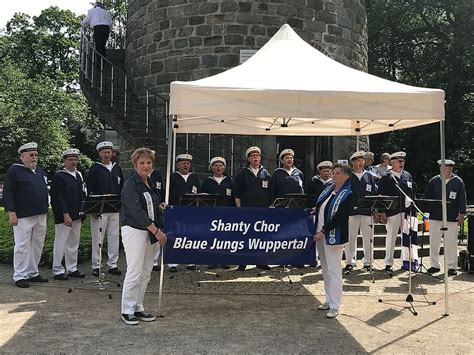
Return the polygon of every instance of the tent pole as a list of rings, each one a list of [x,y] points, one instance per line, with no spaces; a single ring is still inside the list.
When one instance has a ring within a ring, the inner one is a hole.
[[[208,137],[208,161],[210,164],[211,156],[211,134],[209,134]]]
[[[444,252],[443,258],[444,260],[444,270],[445,292],[445,312],[443,316],[449,316],[448,291],[448,267],[446,263],[446,241],[445,234],[447,222],[447,209],[446,186],[446,180],[444,172],[445,170],[445,132],[444,119],[440,123],[440,130],[441,164],[440,172],[441,182],[441,187],[442,209],[442,236]]]
[[[186,133],[186,153],[190,152],[189,151],[189,135],[190,134]]]
[[[234,169],[234,139],[232,136],[231,141],[231,177],[235,176],[234,175],[233,173]]]
[[[360,149],[360,138],[359,133],[357,133],[356,138],[356,151],[357,153]]]
[[[173,129],[173,140],[172,138],[173,144],[172,161],[172,170],[174,173],[176,165],[176,163],[175,165],[176,151],[176,133]],[[186,134],[186,153],[188,152],[187,147],[187,138],[188,134]]]

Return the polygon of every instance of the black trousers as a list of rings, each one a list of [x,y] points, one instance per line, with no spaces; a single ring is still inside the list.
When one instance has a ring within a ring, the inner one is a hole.
[[[93,30],[94,30],[93,36],[96,47],[97,52],[101,54],[104,57],[106,57],[106,43],[109,37],[110,31],[110,27],[107,25],[96,25],[98,26],[94,26]]]

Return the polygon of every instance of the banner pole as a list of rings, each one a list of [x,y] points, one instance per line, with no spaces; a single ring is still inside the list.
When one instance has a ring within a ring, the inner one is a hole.
[[[158,305],[158,317],[160,318],[164,318],[164,316],[162,312],[162,291],[163,287],[164,269],[164,261],[163,263],[164,255],[164,246],[160,246],[160,275],[159,286]]]
[[[445,292],[445,312],[443,316],[449,316],[448,289],[448,268],[446,256],[446,237],[445,232],[447,229],[447,206],[446,189],[445,166],[445,134],[444,119],[440,123],[440,129],[441,165],[440,169],[441,185],[442,212],[442,236],[444,253],[443,257],[444,263],[444,270]]]

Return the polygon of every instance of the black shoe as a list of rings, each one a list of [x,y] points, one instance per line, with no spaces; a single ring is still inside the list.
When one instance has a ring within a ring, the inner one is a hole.
[[[189,265],[185,268],[188,270],[189,270],[193,271],[196,270],[196,266],[194,265]]]
[[[93,276],[98,277],[99,275],[99,268],[95,268],[94,270],[93,268],[92,274]]]
[[[115,267],[108,270],[109,275],[110,274],[118,276],[122,275],[122,272],[117,268],[119,267]]]
[[[440,268],[431,267],[426,271],[431,274],[432,274],[440,272]]]
[[[453,276],[457,275],[457,271],[454,269],[448,269],[448,274],[449,276]]]
[[[208,265],[208,269],[213,270],[211,269],[216,269],[217,267],[217,265]]]
[[[271,268],[267,265],[256,265],[257,268],[263,270],[271,270]]]
[[[353,270],[354,266],[350,264],[347,264],[344,269],[344,274],[346,274],[346,275],[350,273]]]
[[[38,275],[32,278],[27,279],[28,282],[32,282],[45,283],[49,281],[48,279],[42,277],[41,275]]]
[[[153,271],[161,271],[161,266],[159,265],[154,265],[153,267]]]
[[[393,270],[392,266],[388,265],[385,266],[385,271],[391,273],[393,272]]]
[[[67,276],[75,278],[85,278],[85,274],[80,272],[81,271],[77,270],[71,273],[67,273],[69,274]]]
[[[139,320],[132,314],[123,314],[122,313],[121,318],[127,325],[137,325],[139,324]]]
[[[147,322],[151,322],[156,320],[155,316],[151,315],[152,314],[147,314],[143,312],[135,312],[134,315],[135,318],[141,321]]]
[[[297,268],[300,269],[304,269],[305,267],[305,265],[293,265]]]
[[[222,269],[230,269],[230,266],[228,265],[222,265]]]
[[[23,279],[22,279],[15,281],[15,285],[20,288],[29,288],[30,286],[27,280]]]
[[[247,265],[239,265],[237,270],[240,271],[245,271]]]
[[[177,271],[177,267],[176,266],[172,266],[170,267],[169,268],[169,272],[176,273]]]
[[[362,267],[366,270],[370,270],[371,268],[371,266],[369,265],[365,265]]]
[[[54,280],[59,280],[63,281],[68,280],[68,276],[65,274],[57,274],[59,275],[54,275]]]

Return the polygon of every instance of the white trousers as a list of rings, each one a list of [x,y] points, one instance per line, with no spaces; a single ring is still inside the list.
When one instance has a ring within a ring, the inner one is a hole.
[[[394,251],[397,238],[400,228],[401,228],[404,215],[404,213],[400,213],[393,216],[388,217],[386,227],[387,233],[385,247],[386,247],[385,264],[387,266],[393,266],[394,260]]]
[[[359,233],[359,229],[362,236],[363,244],[363,249],[364,253],[363,262],[364,266],[370,265],[373,257],[373,249],[370,244],[371,234],[371,216],[359,215],[349,216],[349,241],[345,244],[344,249],[345,254],[346,258],[346,263],[354,266],[356,265],[357,257],[357,240]]]
[[[14,269],[13,280],[16,281],[23,279],[33,278],[39,274],[38,266],[42,253],[46,231],[47,219],[47,214],[44,214],[21,218],[18,218],[18,224],[13,227],[14,240],[15,242],[13,263]]]
[[[326,296],[326,300],[329,304],[330,308],[339,310],[342,300],[342,292],[343,284],[341,262],[344,245],[339,245],[331,246],[326,244],[325,238],[323,238],[316,242],[317,247],[321,264]]]
[[[108,259],[107,264],[109,268],[116,268],[119,254],[119,213],[104,213],[102,216],[101,224],[98,218],[91,216],[92,253],[92,269],[95,269],[99,268],[99,245],[100,241],[99,230],[100,226],[102,229],[102,244],[106,234],[107,234],[108,252]]]
[[[151,273],[153,268],[153,262],[157,251],[160,247],[159,243],[151,244],[148,235],[148,231],[139,230],[128,226],[122,226],[122,240],[125,251],[127,267],[126,273],[123,285],[121,314],[131,314],[145,310],[143,304],[146,288],[151,277]]]
[[[457,222],[450,222],[448,221],[446,225],[447,231],[444,232],[444,251],[446,264],[449,269],[457,270],[457,237],[458,231]],[[440,264],[439,257],[442,233],[441,229],[442,227],[442,221],[434,220],[430,220],[430,230],[429,234],[430,242],[430,263],[431,267],[440,268]]]
[[[53,251],[53,262],[52,271],[54,275],[65,274],[75,272],[77,269],[78,251],[80,236],[81,224],[81,220],[79,219],[72,222],[72,227],[68,227],[63,223],[55,225],[55,235]],[[62,264],[61,264],[63,257],[65,261],[65,269]]]

